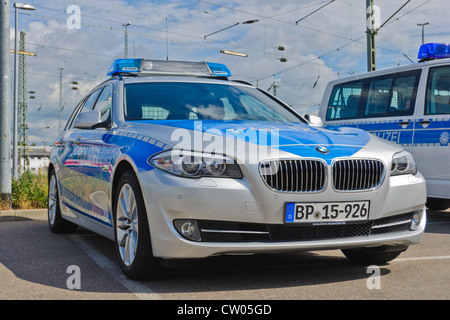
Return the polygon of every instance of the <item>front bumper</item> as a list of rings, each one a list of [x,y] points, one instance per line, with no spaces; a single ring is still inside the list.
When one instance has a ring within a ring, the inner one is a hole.
[[[153,254],[157,257],[168,259],[179,258],[199,258],[224,254],[263,253],[371,247],[386,245],[412,245],[420,242],[425,228],[426,220],[426,190],[425,181],[419,172],[416,176],[406,175],[387,178],[381,187],[373,191],[357,192],[336,192],[330,187],[319,193],[285,193],[269,190],[262,182],[260,176],[245,175],[244,179],[205,178],[197,179],[189,179],[172,176],[156,169],[138,174],[142,188],[146,206],[153,248]],[[285,202],[361,201],[370,199],[371,205],[369,221],[361,224],[348,224],[346,230],[341,226],[313,226],[307,228],[300,226],[291,226],[284,223]],[[180,219],[195,220],[204,231],[202,241],[193,241],[185,239],[175,228],[174,221]],[[423,214],[419,227],[412,232],[409,228],[412,213],[421,210]],[[316,234],[318,230],[319,235],[305,236],[303,234]],[[239,232],[222,232],[231,230]]]

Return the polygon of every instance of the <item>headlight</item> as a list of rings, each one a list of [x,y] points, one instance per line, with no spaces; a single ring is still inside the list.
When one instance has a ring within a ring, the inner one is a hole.
[[[413,175],[417,173],[417,170],[415,161],[413,157],[409,152],[405,151],[402,151],[397,153],[393,156],[391,170],[391,176],[398,175],[409,174],[413,174]]]
[[[174,149],[159,153],[149,158],[149,163],[153,166],[164,171],[183,177],[198,178],[207,176],[212,177],[242,178],[241,172],[238,166],[234,160],[224,155],[209,154],[205,153]]]

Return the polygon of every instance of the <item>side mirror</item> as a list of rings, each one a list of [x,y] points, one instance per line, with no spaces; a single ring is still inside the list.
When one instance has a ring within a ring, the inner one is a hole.
[[[306,121],[307,119],[310,124],[311,125],[317,127],[321,127],[323,126],[323,122],[321,118],[317,116],[313,115],[305,114]]]
[[[101,115],[100,111],[95,110],[91,110],[89,111],[83,112],[79,114],[75,120],[74,125],[75,128],[82,129],[86,129],[93,128],[99,124],[102,123],[101,119]]]

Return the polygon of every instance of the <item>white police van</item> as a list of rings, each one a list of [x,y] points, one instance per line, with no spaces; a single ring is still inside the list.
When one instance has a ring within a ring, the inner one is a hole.
[[[324,124],[329,125],[356,127],[368,131],[381,138],[401,145],[414,155],[418,168],[427,180],[427,206],[433,210],[442,210],[450,207],[450,44],[427,43],[421,46],[418,57],[420,63],[367,73],[333,81],[329,83],[324,94],[319,115]]]

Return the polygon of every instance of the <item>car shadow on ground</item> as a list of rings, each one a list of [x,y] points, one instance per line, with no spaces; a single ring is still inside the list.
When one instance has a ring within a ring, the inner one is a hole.
[[[355,265],[349,262],[339,250],[324,251],[249,255],[250,256],[219,256],[202,259],[186,259],[167,263],[166,274],[158,280],[140,281],[153,292],[158,294],[214,292],[314,286],[314,285],[338,283],[357,280],[365,280],[371,275],[365,266]],[[121,279],[114,279],[105,268],[92,260],[66,235],[53,234],[48,230],[47,221],[35,222],[11,222],[11,228],[4,229],[0,237],[4,246],[0,251],[0,263],[15,275],[19,279],[59,289],[67,289],[67,280],[70,276],[66,269],[71,265],[79,265],[81,272],[81,292],[102,292],[119,293],[128,291],[121,283]],[[99,254],[118,270],[118,261],[114,251],[114,242],[81,228],[76,234],[88,241]],[[390,273],[389,263],[379,268],[381,277]],[[126,277],[117,271],[116,276],[123,279]]]
[[[367,272],[367,267],[350,263],[344,256],[329,256],[328,257],[326,251],[320,253],[312,252],[306,252],[275,254],[261,254],[250,256],[220,256],[201,259],[187,260],[180,262],[172,262],[167,267],[165,276],[161,279],[147,282],[155,293],[169,293],[184,292],[254,290],[293,287],[302,287],[366,279],[372,274]],[[386,275],[391,272],[388,264],[380,267],[380,276]]]

